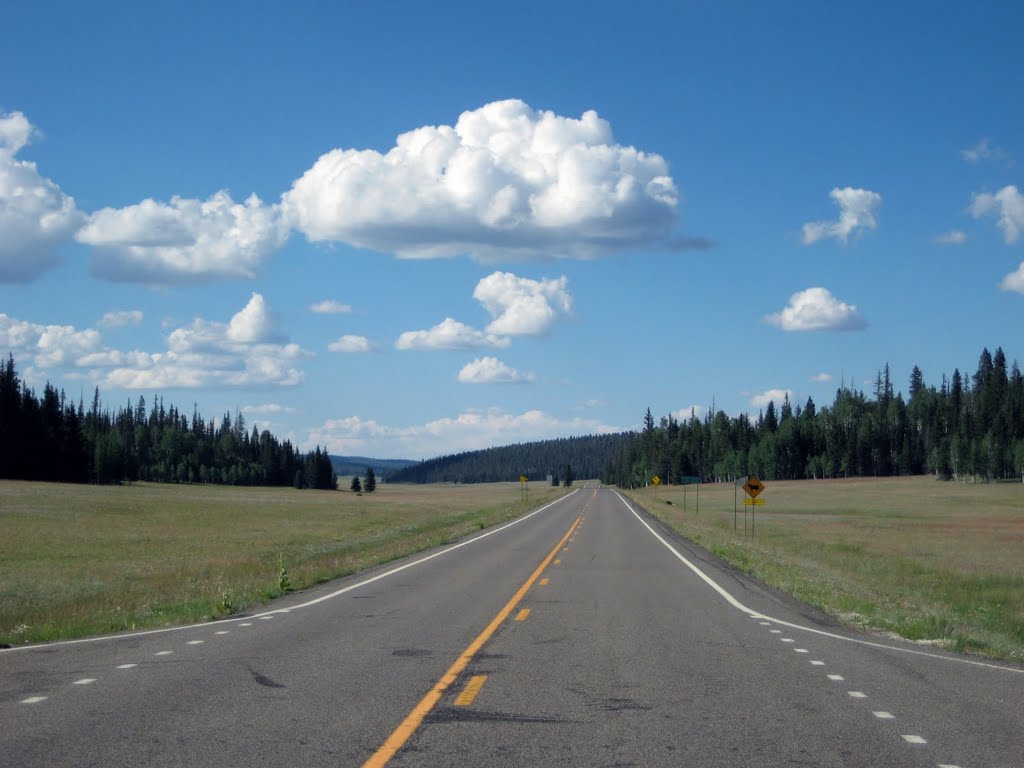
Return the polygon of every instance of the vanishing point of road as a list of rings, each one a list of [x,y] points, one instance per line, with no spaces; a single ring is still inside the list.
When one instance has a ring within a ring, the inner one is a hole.
[[[0,651],[0,767],[36,766],[558,766],[942,766],[1020,768],[1024,765],[1024,669],[840,628],[819,614],[763,587],[675,536],[611,489],[583,488],[518,520],[463,541],[275,601],[265,612],[202,625]]]

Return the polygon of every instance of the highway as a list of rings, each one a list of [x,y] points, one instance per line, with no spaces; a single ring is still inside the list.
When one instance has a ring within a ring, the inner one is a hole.
[[[0,766],[516,766],[944,766],[1024,767],[1024,668],[936,650],[928,646],[843,630],[822,615],[743,576],[675,536],[611,489],[581,488],[557,502],[470,539],[280,599],[259,613],[210,624],[0,652]]]

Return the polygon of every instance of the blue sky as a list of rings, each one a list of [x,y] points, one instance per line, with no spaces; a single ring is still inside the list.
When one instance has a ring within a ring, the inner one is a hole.
[[[95,385],[111,407],[156,395],[210,418],[234,411],[307,449],[324,444],[334,453],[412,459],[524,440],[634,428],[649,405],[656,415],[710,407],[754,413],[771,397],[830,404],[841,377],[864,388],[886,362],[902,390],[915,363],[932,385],[955,367],[972,371],[984,345],[1020,360],[1024,311],[1024,115],[1019,96],[1023,10],[1019,4],[520,3],[496,10],[482,3],[183,3],[169,4],[5,4],[0,32],[0,352],[12,352],[25,379],[39,388],[47,379],[87,402]]]

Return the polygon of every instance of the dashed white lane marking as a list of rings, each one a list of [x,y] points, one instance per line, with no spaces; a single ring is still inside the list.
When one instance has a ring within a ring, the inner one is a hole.
[[[253,626],[252,622],[245,622],[238,625],[241,627],[248,627]]]
[[[229,631],[225,630],[221,630],[223,631],[218,631],[213,634],[217,635],[224,635],[229,634]]]
[[[796,648],[793,650],[797,653],[806,653],[810,652],[806,649],[800,648]]]
[[[794,643],[795,641],[794,639],[788,638],[781,638],[781,642],[786,643]]]
[[[782,631],[777,629],[773,629],[768,631],[773,634],[782,634]]]
[[[760,620],[759,625],[764,626],[769,626],[771,625],[770,622],[765,621],[761,621]],[[755,617],[750,617],[753,618],[757,618]]]
[[[137,664],[135,663],[126,663],[128,664],[123,664],[116,667],[118,669],[129,669],[137,666]]]
[[[268,615],[265,615],[257,617],[260,620],[271,620],[275,617]]]
[[[23,700],[19,703],[28,704],[33,704],[38,703],[47,699],[47,696],[33,696],[35,697],[30,697]]]
[[[202,640],[194,640],[186,642],[189,645],[195,645],[202,644],[205,642]]]
[[[868,697],[865,693],[858,691],[848,691],[848,695],[853,698],[857,698],[859,699]]]
[[[162,656],[169,655],[173,654],[173,651],[165,650],[164,651],[160,651],[155,653],[156,656]]]
[[[644,527],[680,561],[732,606],[752,618],[768,620],[778,625],[838,640],[875,648],[931,658],[943,661],[978,666],[1005,672],[1024,674],[1024,668],[1015,668],[953,656],[949,656],[898,646],[874,642],[846,636],[790,622],[772,617],[747,607],[684,556],[661,535],[654,530],[620,493],[613,491],[624,505]]]
[[[561,497],[528,514],[474,537],[457,543],[431,554],[347,586],[333,592],[294,606],[274,610],[269,613],[284,613],[309,607],[327,601],[354,590],[358,589],[478,542],[522,523],[540,514],[551,507],[576,495],[580,489],[576,489],[569,494]],[[119,640],[238,622],[238,617],[194,624],[113,635],[108,635],[49,643],[17,646],[10,648],[0,648],[0,654],[26,651],[43,647],[53,648],[58,646]],[[260,616],[256,618],[272,618],[272,616]],[[252,624],[246,623],[238,626],[247,626]]]
[[[824,666],[826,662],[819,660],[812,660],[809,664],[816,666]]]
[[[75,685],[84,685],[91,684],[97,680],[94,678],[82,678],[84,679],[77,680],[72,683]]]
[[[918,735],[903,734],[902,737],[906,742],[913,744],[927,744],[927,740]]]
[[[883,719],[894,719],[894,715],[892,713],[885,711],[876,711],[872,713],[876,718]]]
[[[939,763],[938,768],[962,768],[958,765],[948,764],[940,764]]]
[[[840,675],[834,674],[830,674],[826,676],[831,680],[836,681],[842,681],[845,679]]]

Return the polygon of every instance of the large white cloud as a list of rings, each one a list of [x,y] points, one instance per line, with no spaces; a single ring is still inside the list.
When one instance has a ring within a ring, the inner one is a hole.
[[[460,383],[481,384],[493,384],[522,383],[533,382],[536,378],[534,374],[521,372],[492,356],[486,356],[474,360],[464,366],[460,371],[457,378]]]
[[[79,241],[95,247],[92,270],[98,276],[115,281],[161,283],[184,283],[217,278],[253,278],[270,255],[284,244],[290,234],[277,205],[266,205],[254,194],[243,203],[236,203],[227,191],[221,190],[205,200],[187,199],[175,196],[167,203],[147,199],[137,204],[118,209],[106,208],[92,214],[76,236]]]
[[[445,454],[524,442],[570,436],[623,431],[594,420],[580,418],[562,419],[541,410],[530,410],[516,414],[495,407],[485,410],[465,410],[455,416],[439,418],[420,425],[406,426],[392,426],[354,416],[327,420],[309,431],[305,443],[327,446],[332,453],[343,455],[372,455],[384,458],[428,458]]]
[[[476,330],[451,318],[447,318],[428,330],[402,332],[394,346],[400,350],[444,350],[509,347],[510,342],[509,338]]]
[[[803,244],[811,244],[825,237],[834,237],[845,245],[851,235],[866,229],[873,229],[877,227],[875,212],[882,202],[882,197],[877,193],[869,190],[849,187],[843,188],[836,187],[830,192],[830,196],[840,208],[839,220],[831,221],[808,222],[803,225]]]
[[[792,295],[787,305],[779,312],[766,316],[764,321],[786,331],[803,331],[826,330],[849,331],[865,329],[866,325],[855,305],[847,304],[839,300],[823,287],[812,287]]]
[[[289,223],[313,241],[338,241],[412,258],[448,257],[468,253],[482,260],[513,260],[556,256],[585,257],[666,240],[676,217],[678,194],[664,158],[615,143],[609,123],[590,110],[577,119],[534,110],[520,100],[505,100],[462,113],[455,125],[425,126],[400,135],[386,155],[372,150],[336,149],[324,154],[281,198]]]
[[[473,295],[495,319],[486,328],[487,333],[506,336],[525,335],[540,335],[546,333],[559,314],[569,312],[573,301],[567,290],[567,278],[534,280],[520,277],[508,272],[495,272],[479,281]]]
[[[40,175],[35,163],[15,159],[17,153],[30,142],[35,130],[23,113],[0,114],[0,282],[28,282],[56,264],[58,246],[69,241],[84,217],[77,209],[73,198],[65,194],[53,181]]]
[[[976,219],[988,215],[994,215],[998,217],[998,225],[1003,232],[1005,242],[1010,245],[1017,241],[1024,226],[1024,197],[1014,185],[1007,185],[994,194],[988,193],[975,194],[969,210]]]

